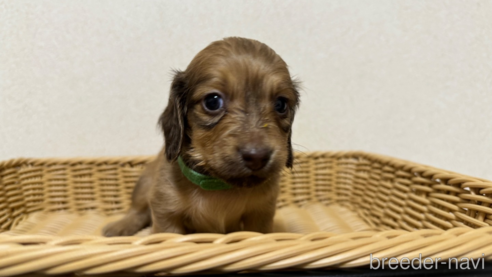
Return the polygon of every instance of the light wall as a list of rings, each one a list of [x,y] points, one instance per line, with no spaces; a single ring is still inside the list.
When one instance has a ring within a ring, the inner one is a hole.
[[[126,155],[147,155],[157,153],[164,140],[156,127],[157,118],[166,104],[172,68],[184,69],[195,54],[209,43],[227,36],[240,36],[254,38],[268,44],[279,53],[290,66],[292,73],[303,81],[302,104],[294,128],[294,147],[301,151],[326,150],[362,150],[394,156],[466,174],[492,179],[492,1],[242,1],[73,1],[28,1],[0,1],[0,160],[18,157],[56,157]]]

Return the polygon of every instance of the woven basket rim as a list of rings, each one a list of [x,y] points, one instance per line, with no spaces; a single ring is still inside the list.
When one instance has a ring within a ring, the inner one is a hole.
[[[409,169],[413,172],[428,176],[446,173],[450,175],[440,176],[440,179],[446,179],[459,178],[463,177],[473,179],[477,181],[492,183],[492,181],[483,178],[475,177],[468,175],[438,168],[434,166],[419,163],[412,161],[394,157],[360,150],[340,151],[328,151],[319,150],[315,151],[309,151],[303,152],[297,151],[293,152],[295,157],[310,157],[315,158],[320,156],[339,157],[345,156],[346,157],[355,156],[363,157],[367,159],[377,161],[383,164],[391,165],[403,169]],[[155,158],[155,155],[115,155],[113,156],[89,156],[67,157],[42,157],[38,158],[26,157],[13,158],[0,161],[0,167],[12,167],[27,164],[40,165],[44,165],[48,166],[57,164],[64,165],[73,165],[82,163],[98,165],[105,164],[125,164],[136,165],[144,163]]]

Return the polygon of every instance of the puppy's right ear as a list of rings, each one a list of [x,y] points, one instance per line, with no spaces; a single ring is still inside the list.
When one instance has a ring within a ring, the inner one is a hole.
[[[168,104],[166,108],[159,119],[159,125],[161,126],[165,139],[165,152],[166,158],[170,161],[176,160],[180,153],[183,143],[185,133],[186,115],[187,90],[184,73],[180,71],[176,71],[174,77],[171,87]]]

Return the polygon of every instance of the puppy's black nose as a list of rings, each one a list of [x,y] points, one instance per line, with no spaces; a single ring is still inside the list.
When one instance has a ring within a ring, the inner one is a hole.
[[[248,168],[254,171],[260,170],[261,169],[267,164],[270,159],[272,151],[270,148],[264,147],[244,147],[239,150],[245,164]]]

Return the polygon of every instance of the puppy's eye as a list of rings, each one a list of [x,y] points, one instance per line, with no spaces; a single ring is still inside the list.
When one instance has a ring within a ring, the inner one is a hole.
[[[224,103],[224,102],[221,96],[217,94],[213,93],[206,96],[203,101],[203,104],[206,110],[214,112],[219,110],[223,107]]]
[[[286,113],[287,111],[287,99],[283,97],[278,97],[275,102],[274,108],[276,112],[282,115]]]

